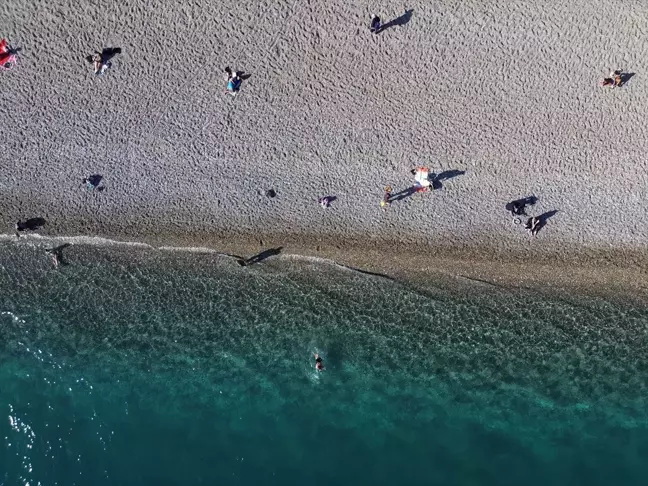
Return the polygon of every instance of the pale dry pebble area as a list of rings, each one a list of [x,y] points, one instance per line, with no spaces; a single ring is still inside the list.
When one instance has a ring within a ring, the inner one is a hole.
[[[357,254],[391,248],[396,254],[461,255],[463,259],[495,257],[523,262],[533,257],[576,259],[584,255],[589,263],[644,268],[648,222],[647,200],[648,6],[641,1],[412,1],[407,3],[329,0],[261,1],[65,1],[7,0],[0,3],[0,35],[20,50],[16,68],[0,72],[0,222],[9,234],[16,220],[41,216],[49,222],[40,232],[51,235],[97,235],[119,239],[228,248],[283,244],[289,250],[340,255],[346,244]],[[395,202],[384,212],[379,205],[386,184],[399,191],[413,185],[412,167],[426,165],[434,173],[455,169],[466,173],[443,182],[443,188]],[[508,201],[526,196],[539,198],[529,215],[558,211],[534,239],[503,208]],[[123,49],[104,76],[96,77],[84,57],[107,46]],[[236,98],[225,94],[224,66],[250,73]],[[613,67],[635,74],[623,88],[604,89],[599,82]],[[371,13],[390,21],[408,12],[409,19],[374,36],[368,30]],[[101,173],[105,192],[91,192],[80,185],[83,177]],[[329,209],[319,207],[317,199],[328,194],[337,198]],[[374,266],[403,259],[374,257]],[[428,260],[412,257],[414,266],[425,268]],[[278,194],[273,200],[263,194],[272,187]]]

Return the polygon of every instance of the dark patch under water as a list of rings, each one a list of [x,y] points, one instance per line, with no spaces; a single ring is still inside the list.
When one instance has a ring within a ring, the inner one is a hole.
[[[648,470],[647,345],[648,310],[584,297],[559,300],[523,292],[420,292],[399,283],[322,264],[277,259],[246,268],[214,255],[176,254],[136,249],[73,247],[66,250],[70,265],[55,270],[41,248],[7,243],[0,246],[0,428],[0,485],[114,485],[313,484],[616,485],[644,484]],[[321,352],[327,371],[316,373],[312,355]]]

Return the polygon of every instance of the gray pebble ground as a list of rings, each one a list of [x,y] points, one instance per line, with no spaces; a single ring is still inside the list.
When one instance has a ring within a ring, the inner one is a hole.
[[[44,233],[171,241],[179,235],[209,243],[210,237],[369,243],[493,250],[497,252],[645,250],[648,225],[646,190],[648,82],[648,7],[641,1],[534,0],[371,2],[365,0],[169,1],[8,0],[0,4],[0,34],[21,50],[16,68],[0,72],[0,221],[9,233],[17,219],[39,216],[49,220]],[[412,185],[411,169],[421,164],[436,172],[459,170],[466,173],[443,182],[443,188],[396,202],[385,212],[379,206],[386,184],[399,191]],[[539,198],[530,215],[558,210],[534,240],[503,209],[509,200],[532,195]],[[96,77],[84,57],[103,47],[123,48],[104,76]],[[224,66],[250,73],[236,98],[225,94]],[[614,67],[636,74],[622,89],[604,89],[599,82]],[[409,20],[372,36],[368,28],[372,12],[388,21],[402,15],[410,9]],[[97,194],[80,186],[83,177],[101,173],[106,190]],[[318,206],[317,199],[330,194],[338,198],[328,210]],[[269,187],[278,191],[275,199],[264,196]]]

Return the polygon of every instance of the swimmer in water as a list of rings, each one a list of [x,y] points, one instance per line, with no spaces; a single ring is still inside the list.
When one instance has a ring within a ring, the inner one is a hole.
[[[57,247],[45,250],[46,253],[50,254],[53,263],[55,268],[66,265],[68,264],[63,259],[62,251],[71,245],[68,242]]]
[[[314,353],[315,361],[316,362],[315,367],[317,371],[322,371],[326,368],[324,368],[322,358],[316,353]]]

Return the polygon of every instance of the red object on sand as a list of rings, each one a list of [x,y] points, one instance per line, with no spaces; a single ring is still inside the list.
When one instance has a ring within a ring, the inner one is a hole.
[[[8,69],[12,66],[15,60],[15,55],[10,49],[5,38],[0,41],[0,67]]]

